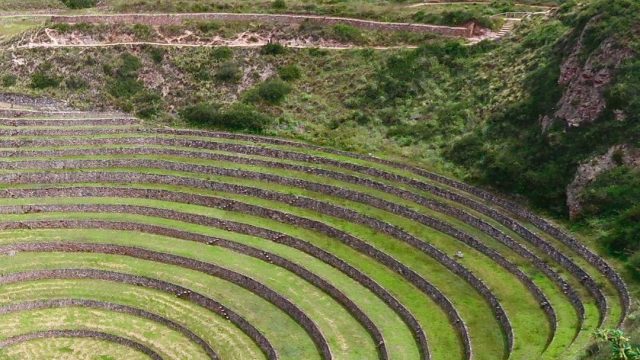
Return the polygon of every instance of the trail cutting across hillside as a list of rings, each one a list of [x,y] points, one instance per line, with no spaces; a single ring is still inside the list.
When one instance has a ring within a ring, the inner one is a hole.
[[[289,37],[283,38],[268,32],[246,31],[228,38],[217,35],[211,38],[202,38],[188,31],[178,36],[169,37],[162,35],[158,29],[160,26],[181,24],[188,21],[221,21],[250,22],[255,21],[279,25],[298,25],[309,22],[325,25],[345,24],[363,29],[381,31],[404,31],[416,33],[433,33],[449,37],[463,38],[474,44],[483,40],[497,40],[511,32],[515,19],[507,19],[508,26],[497,32],[478,28],[471,24],[465,27],[452,27],[421,24],[384,22],[351,18],[317,16],[313,15],[271,14],[209,13],[179,13],[151,14],[139,13],[123,14],[70,15],[38,14],[24,14],[0,15],[0,19],[26,18],[31,17],[48,19],[54,23],[76,24],[80,23],[101,24],[143,24],[153,26],[159,38],[141,40],[136,38],[114,35],[107,41],[78,33],[64,34],[48,28],[33,32],[12,44],[11,49],[24,48],[85,48],[147,45],[177,47],[211,47],[220,46],[250,48],[260,47],[274,41],[291,48],[317,48],[333,50],[359,49],[366,48],[379,50],[405,48],[409,49],[418,47],[410,44],[380,46],[355,44],[341,41],[310,36]]]

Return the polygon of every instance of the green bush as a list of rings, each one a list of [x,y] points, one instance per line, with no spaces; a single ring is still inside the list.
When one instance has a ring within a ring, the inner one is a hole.
[[[105,66],[105,71],[110,70],[111,75],[113,78],[108,84],[108,92],[113,96],[120,99],[130,98],[144,89],[144,85],[137,79],[139,70],[142,66],[140,59],[129,53],[125,53],[120,56],[120,62],[119,66],[114,72],[110,65],[108,70]]]
[[[221,28],[221,24],[217,22],[213,21],[201,21],[196,23],[196,28],[201,32],[206,34],[217,31]]]
[[[608,216],[618,214],[640,202],[640,171],[634,170],[625,166],[620,166],[610,171],[600,175],[597,179],[584,190],[583,199],[585,206],[584,212],[585,216]]]
[[[59,77],[52,75],[44,71],[40,70],[32,74],[31,79],[31,87],[35,89],[43,89],[47,88],[58,87],[61,81]]]
[[[10,87],[14,86],[17,82],[17,76],[13,74],[6,74],[2,76],[1,81],[1,82],[4,87]]]
[[[237,82],[241,79],[243,74],[242,70],[236,63],[232,62],[224,62],[220,67],[216,73],[215,78],[220,81],[227,82],[233,82],[233,83]]]
[[[97,0],[62,0],[62,1],[68,8],[75,9],[79,9],[86,8],[95,7],[97,3]]]
[[[77,90],[85,88],[89,85],[88,84],[87,82],[81,78],[76,76],[72,76],[65,80],[65,85],[68,89],[73,90]]]
[[[147,91],[142,91],[137,94],[132,98],[132,102],[134,106],[135,110],[137,116],[146,119],[151,118],[160,113],[162,102],[162,97],[158,93],[151,91],[145,90]]]
[[[137,76],[137,72],[142,66],[140,59],[134,55],[129,53],[123,53],[120,58],[120,65],[117,71],[117,76],[122,77],[128,77]]]
[[[153,33],[153,30],[151,26],[143,24],[135,24],[131,29],[137,39],[144,40],[148,40],[152,37]]]
[[[278,55],[286,53],[286,47],[278,43],[272,43],[270,42],[262,47],[261,52],[262,54],[269,55]]]
[[[470,22],[474,22],[486,28],[495,28],[496,22],[489,17],[484,15],[479,11],[474,9],[475,10],[460,9],[462,10],[455,10],[439,12],[439,13],[420,11],[416,12],[413,16],[413,20],[420,23],[453,26],[459,26]]]
[[[630,273],[635,280],[640,281],[640,252],[637,252],[631,256],[628,260],[625,265],[625,267]]]
[[[356,42],[362,40],[362,35],[361,30],[350,25],[342,24],[333,25],[331,33],[337,39],[341,41],[348,42]]]
[[[633,254],[638,257],[640,253],[640,205],[635,205],[628,210],[624,211],[611,222],[608,226],[609,230],[608,234],[601,239],[602,246],[611,254],[615,255],[624,259]]]
[[[220,47],[215,47],[212,51],[211,55],[213,59],[218,61],[231,59],[233,56],[233,51],[231,48],[224,46]]]
[[[167,51],[163,48],[158,46],[153,46],[148,48],[148,51],[149,55],[154,63],[159,64],[163,61]]]
[[[291,93],[291,86],[285,82],[279,79],[272,79],[266,81],[262,83],[255,89],[255,93],[258,98],[270,104],[277,104],[283,101],[287,94]]]
[[[117,77],[108,84],[108,93],[117,98],[127,98],[131,97],[144,89],[144,85],[139,81],[135,78],[125,78]]]
[[[185,107],[178,113],[182,119],[195,126],[225,130],[237,131],[260,132],[274,120],[270,117],[258,112],[251,106],[244,104],[236,104],[226,110],[222,109],[218,104],[201,103],[196,105]]]
[[[274,0],[272,4],[272,8],[280,10],[286,9],[286,4],[285,0]]]
[[[287,81],[291,81],[299,79],[301,76],[301,71],[299,67],[295,65],[290,65],[282,67],[278,70],[278,73],[281,79]]]

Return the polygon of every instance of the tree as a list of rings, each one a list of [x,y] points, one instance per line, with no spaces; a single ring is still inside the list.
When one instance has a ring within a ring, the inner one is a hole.
[[[596,339],[609,343],[611,348],[612,354],[611,360],[640,360],[640,348],[632,346],[629,338],[625,337],[623,331],[618,329],[602,329],[596,331],[595,334]]]

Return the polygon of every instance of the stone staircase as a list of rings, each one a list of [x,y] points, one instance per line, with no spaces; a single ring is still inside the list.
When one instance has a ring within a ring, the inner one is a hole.
[[[501,29],[497,32],[497,39],[499,39],[505,36],[512,31],[517,23],[521,21],[521,19],[515,18],[506,18],[504,24]]]
[[[511,33],[515,27],[521,20],[517,18],[506,18],[504,23],[501,29],[497,32],[491,32],[488,34],[481,36],[474,37],[469,39],[467,43],[469,45],[474,45],[484,40],[497,41]]]
[[[499,17],[504,19],[505,21],[501,29],[497,32],[491,32],[487,34],[470,38],[468,40],[467,45],[474,45],[484,40],[489,40],[496,41],[501,39],[511,33],[517,24],[523,20],[535,16],[548,16],[552,12],[549,10],[546,11],[538,12],[511,12],[493,15],[493,17]]]

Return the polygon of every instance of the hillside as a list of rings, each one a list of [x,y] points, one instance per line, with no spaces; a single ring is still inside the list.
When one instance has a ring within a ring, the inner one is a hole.
[[[0,328],[11,359],[29,354],[39,358],[49,342],[81,352],[94,348],[120,357],[183,358],[464,359],[607,358],[608,348],[592,344],[595,329],[623,326],[634,343],[640,341],[637,307],[640,272],[640,3],[634,0],[426,4],[367,1],[320,2],[168,1],[101,1],[86,9],[70,10],[59,2],[9,2],[0,11],[17,14],[0,21],[0,140],[5,157],[0,163],[1,252],[9,254],[0,282],[9,295],[0,300],[0,314],[9,325]],[[205,334],[210,319],[229,342]],[[96,324],[94,332],[77,332],[74,321]],[[44,295],[31,298],[19,288],[34,285]],[[499,14],[509,11],[536,12],[521,19]],[[191,12],[235,13],[192,17]],[[111,295],[119,291],[137,295],[129,299]],[[83,338],[79,346],[63,342],[69,338]],[[135,22],[118,14],[138,12]],[[154,341],[158,333],[174,340]],[[84,283],[98,282],[105,292]]]

